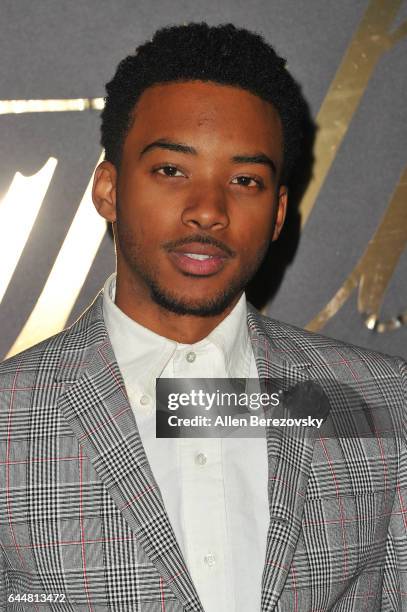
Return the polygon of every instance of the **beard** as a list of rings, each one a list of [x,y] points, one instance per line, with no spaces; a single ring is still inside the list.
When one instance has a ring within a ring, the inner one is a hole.
[[[137,243],[132,233],[122,226],[118,221],[116,225],[117,239],[117,249],[123,257],[134,278],[142,279],[149,290],[152,301],[166,310],[179,315],[190,315],[200,317],[211,317],[223,313],[241,293],[257,271],[267,251],[269,240],[259,249],[254,260],[242,267],[234,277],[227,282],[227,286],[213,295],[197,299],[178,294],[162,284],[157,272],[144,255],[143,250]],[[210,237],[195,235],[194,242],[212,243]],[[200,277],[191,275],[191,282],[200,282]]]
[[[248,280],[238,278],[234,284],[229,285],[228,290],[224,290],[220,291],[212,297],[194,301],[185,297],[178,296],[167,290],[158,283],[154,279],[150,279],[150,293],[151,297],[155,303],[169,311],[181,315],[190,315],[202,317],[209,317],[218,315],[225,311],[233,301],[241,292],[246,285]]]

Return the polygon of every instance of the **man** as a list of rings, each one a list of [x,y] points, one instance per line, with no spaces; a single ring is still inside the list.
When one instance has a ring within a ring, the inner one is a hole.
[[[407,549],[405,440],[403,436],[339,439],[310,436],[295,437],[267,430],[267,439],[155,439],[154,384],[159,378],[273,378],[291,382],[328,379],[354,390],[370,408],[378,401],[402,420],[406,394],[402,384],[403,361],[315,335],[262,316],[245,302],[244,288],[255,273],[269,245],[281,232],[287,208],[287,178],[300,149],[303,101],[281,58],[258,36],[231,26],[190,25],[164,29],[122,62],[108,87],[101,132],[107,159],[96,169],[93,196],[97,211],[113,225],[118,270],[83,316],[71,328],[1,364],[1,456],[0,536],[2,559],[2,609],[178,611],[363,610],[406,610]],[[340,407],[351,403],[340,389],[333,399]]]

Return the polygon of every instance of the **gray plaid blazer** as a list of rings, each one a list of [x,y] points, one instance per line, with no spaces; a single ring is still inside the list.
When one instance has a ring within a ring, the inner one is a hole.
[[[191,612],[203,609],[164,507],[160,492],[150,468],[103,320],[101,295],[71,328],[6,361],[0,367],[0,610]],[[262,612],[274,610],[295,612],[407,610],[407,461],[404,431],[402,436],[350,439],[279,435],[268,436],[270,522],[262,584]],[[405,362],[316,335],[264,317],[250,309],[248,325],[260,377],[281,379],[290,384],[312,378],[336,380],[361,392],[367,403],[380,401],[400,419],[400,427],[405,426]],[[16,594],[37,594],[38,602],[10,601]],[[339,388],[331,401],[339,406],[346,401]],[[41,602],[41,596],[62,595],[64,600]]]

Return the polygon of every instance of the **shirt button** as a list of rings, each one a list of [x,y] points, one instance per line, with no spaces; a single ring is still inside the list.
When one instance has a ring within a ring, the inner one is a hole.
[[[150,399],[148,395],[142,395],[140,399],[140,404],[144,406],[146,406],[150,403]]]
[[[203,453],[200,453],[195,456],[195,463],[198,465],[202,466],[206,464],[207,460],[207,456]]]
[[[213,553],[209,553],[204,556],[204,561],[207,566],[212,567],[216,564],[216,558],[214,554]]]
[[[186,354],[186,360],[190,363],[194,362],[196,358],[196,353],[192,351],[191,351]]]

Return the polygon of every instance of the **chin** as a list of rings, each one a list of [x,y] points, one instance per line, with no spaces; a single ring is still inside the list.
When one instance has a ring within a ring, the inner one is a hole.
[[[153,301],[163,308],[176,314],[203,317],[210,317],[222,314],[231,304],[236,297],[238,292],[225,291],[219,292],[212,297],[205,296],[193,299],[189,296],[182,295],[178,295],[155,285],[151,287],[151,297]]]

